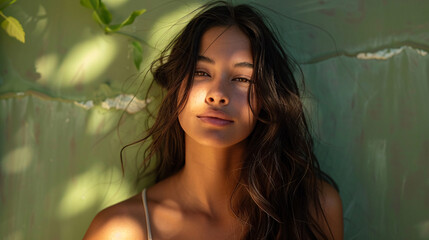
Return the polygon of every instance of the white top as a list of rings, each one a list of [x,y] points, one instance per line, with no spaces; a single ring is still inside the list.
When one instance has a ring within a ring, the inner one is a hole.
[[[151,230],[150,225],[149,215],[147,203],[146,194],[146,187],[142,192],[142,199],[145,212],[146,221],[147,237],[148,240],[152,240]]]

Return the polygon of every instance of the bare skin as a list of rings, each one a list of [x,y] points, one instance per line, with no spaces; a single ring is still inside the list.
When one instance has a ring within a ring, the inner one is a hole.
[[[236,27],[224,28],[216,27],[207,31],[202,38],[200,55],[204,57],[197,65],[197,74],[185,108],[179,117],[179,121],[185,133],[186,156],[184,168],[174,175],[154,185],[147,190],[147,197],[152,236],[155,240],[170,239],[241,239],[245,228],[230,210],[230,197],[233,189],[237,182],[247,138],[255,126],[255,119],[248,104],[247,95],[249,84],[246,80],[252,76],[250,43],[246,36]],[[146,220],[140,192],[131,198],[101,211],[94,219],[83,239],[147,239]],[[342,205],[338,193],[328,184],[323,184],[322,189],[321,201],[329,226],[320,218],[324,231],[329,235],[329,227],[335,239],[343,239]],[[225,121],[211,118],[210,112],[220,111]]]

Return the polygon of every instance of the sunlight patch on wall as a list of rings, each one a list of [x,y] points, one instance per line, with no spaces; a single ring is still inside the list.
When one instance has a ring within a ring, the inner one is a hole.
[[[99,176],[102,176],[103,172],[100,165],[94,165],[91,169],[84,173],[71,179],[70,180],[62,199],[60,202],[59,207],[58,213],[61,218],[66,218],[71,217],[84,211],[89,208],[96,203],[97,197],[99,192],[99,188],[93,185],[95,179],[99,179]]]
[[[24,235],[21,230],[17,231],[16,231],[9,234],[9,235],[3,236],[1,237],[5,237],[4,240],[24,240]]]
[[[25,146],[14,149],[6,154],[6,155],[1,162],[2,171],[9,174],[15,174],[23,172],[27,169],[28,169],[32,162],[32,156],[37,153],[35,153],[33,148],[29,146]]]
[[[36,71],[41,74],[41,78],[38,80],[40,83],[49,81],[49,80],[56,71],[58,66],[58,57],[56,53],[51,53],[53,54],[47,54],[42,56],[35,61],[35,63]]]
[[[114,112],[110,112],[103,109],[97,108],[93,108],[89,113],[87,117],[87,122],[85,132],[87,134],[94,135],[105,134],[115,127],[113,126],[118,123],[118,119]]]
[[[158,49],[163,49],[178,32],[180,30],[184,27],[193,16],[190,12],[194,10],[200,6],[200,4],[182,4],[177,10],[169,12],[165,15],[160,18],[152,27],[148,35],[151,36],[148,41],[148,43]]]
[[[61,88],[64,87],[70,87],[87,84],[97,79],[97,77],[104,73],[117,54],[117,48],[116,44],[112,38],[107,38],[102,35],[80,43],[70,50],[56,72],[56,75],[51,78],[52,84]]]
[[[100,188],[99,188],[93,184],[96,180],[100,179],[100,176],[103,176],[103,170],[100,164],[96,164],[91,169],[84,173],[69,180],[69,184],[68,185],[61,201],[60,202],[58,211],[59,217],[64,218],[68,218],[78,214],[93,206],[96,202],[100,192]]]
[[[128,2],[128,0],[103,0],[103,2],[106,6],[109,9],[114,8],[116,8],[120,7]]]
[[[423,222],[417,226],[420,236],[423,239],[429,239],[429,220]]]
[[[120,170],[116,168],[105,169],[101,164],[96,164],[89,170],[69,180],[68,184],[58,207],[58,216],[61,218],[71,218],[89,209],[102,202],[101,208],[105,207],[121,200],[130,192],[130,187],[126,181],[123,181]]]
[[[202,5],[197,3],[190,3],[177,5],[179,4],[172,2],[168,4],[174,4],[178,6],[170,11],[163,11],[164,15],[159,17],[152,25],[150,29],[146,34],[147,38],[146,43],[155,49],[148,51],[144,53],[147,54],[144,58],[141,66],[147,66],[142,69],[147,70],[147,68],[152,62],[152,61],[158,57],[161,50],[163,50],[172,39],[189,21],[193,16],[190,12]]]

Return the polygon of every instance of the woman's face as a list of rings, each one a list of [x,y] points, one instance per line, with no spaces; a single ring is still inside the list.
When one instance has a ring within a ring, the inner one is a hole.
[[[186,135],[187,141],[194,141],[203,145],[221,148],[233,146],[238,143],[243,142],[250,134],[254,128],[256,121],[248,102],[248,92],[252,83],[253,61],[250,42],[246,35],[235,26],[227,27],[214,27],[210,29],[202,36],[200,49],[192,86],[185,106],[179,115],[179,122]],[[256,108],[256,99],[251,99],[252,107]]]

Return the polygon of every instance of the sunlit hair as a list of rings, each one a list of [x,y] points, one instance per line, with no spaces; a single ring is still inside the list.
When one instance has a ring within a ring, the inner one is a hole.
[[[320,170],[318,162],[313,152],[313,144],[304,113],[298,86],[293,73],[299,69],[286,54],[277,38],[257,10],[247,5],[234,6],[222,1],[205,4],[186,26],[151,65],[151,69],[155,82],[165,90],[165,94],[153,125],[149,129],[141,140],[127,145],[122,150],[131,145],[148,140],[152,140],[145,152],[140,175],[156,174],[156,181],[160,181],[179,171],[185,164],[185,142],[184,132],[179,124],[178,115],[185,105],[191,88],[202,36],[209,29],[216,26],[226,27],[237,26],[250,40],[254,66],[250,93],[254,92],[260,110],[255,128],[247,140],[247,148],[239,180],[231,198],[231,208],[244,225],[247,231],[243,239],[328,239],[316,218],[325,219],[319,199],[321,181],[326,180],[335,185],[329,177]],[[184,96],[179,98],[179,90],[184,80]],[[155,161],[154,171],[147,171],[150,161]]]

